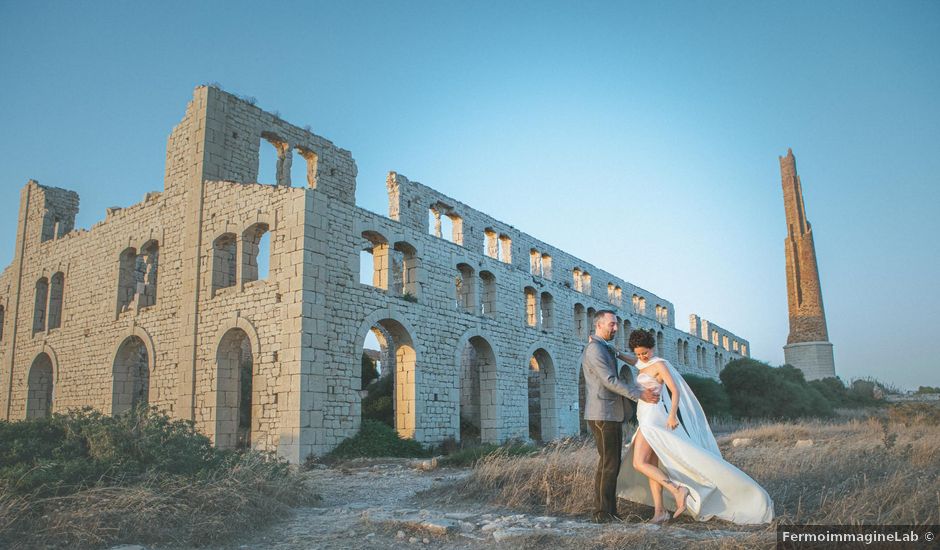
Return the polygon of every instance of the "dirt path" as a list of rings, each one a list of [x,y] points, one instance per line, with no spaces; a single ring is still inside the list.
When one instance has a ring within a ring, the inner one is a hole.
[[[294,550],[318,548],[341,549],[371,549],[409,547],[448,549],[551,547],[557,549],[632,546],[683,547],[715,544],[724,547],[773,546],[773,534],[765,532],[688,529],[678,525],[662,527],[639,523],[596,525],[578,518],[534,516],[472,504],[442,504],[418,493],[435,488],[444,492],[471,472],[467,469],[440,468],[424,471],[415,461],[399,459],[353,461],[339,467],[313,470],[308,474],[310,484],[323,499],[315,506],[297,509],[294,516],[263,531],[223,547],[253,550]]]

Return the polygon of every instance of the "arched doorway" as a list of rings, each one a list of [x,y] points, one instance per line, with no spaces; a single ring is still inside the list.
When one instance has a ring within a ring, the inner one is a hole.
[[[224,334],[217,349],[216,360],[216,420],[215,443],[218,448],[250,448],[252,440],[252,435],[257,419],[253,419],[253,394],[254,362],[251,342],[246,332],[239,328],[232,328]]]
[[[460,428],[459,435],[461,441],[478,440],[485,442],[494,442],[498,440],[496,407],[497,401],[496,359],[493,348],[483,336],[472,336],[461,351],[459,384],[460,392],[460,405],[459,410]]]
[[[359,366],[364,354],[368,355],[366,342],[378,343],[380,350],[378,363],[381,369],[379,380],[370,387],[370,391],[380,391],[382,395],[370,393],[363,396],[367,409],[363,411],[364,415],[377,415],[373,418],[392,424],[402,438],[414,438],[416,434],[417,419],[416,386],[416,352],[412,338],[408,330],[398,320],[387,318],[376,322],[369,327],[368,331],[373,336],[363,335],[357,356]],[[354,385],[357,390],[363,386],[361,376],[356,376],[357,380]],[[356,368],[355,372],[359,374],[361,370]]]
[[[52,411],[53,399],[53,388],[54,382],[52,361],[48,354],[44,352],[38,355],[31,365],[28,375],[27,388],[26,419],[33,419],[42,418],[50,415]]]
[[[148,352],[144,343],[138,336],[130,336],[123,341],[118,350],[112,366],[112,415],[117,415],[149,403],[149,376],[150,372]]]
[[[538,348],[529,359],[528,380],[528,401],[529,437],[534,440],[539,441],[549,440],[555,437],[557,430],[555,395],[555,375],[553,362],[546,349]]]

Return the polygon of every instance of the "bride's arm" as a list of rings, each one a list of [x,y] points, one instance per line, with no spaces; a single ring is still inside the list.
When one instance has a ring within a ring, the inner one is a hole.
[[[661,361],[658,364],[659,374],[662,376],[663,382],[669,390],[671,397],[671,408],[667,422],[667,426],[671,429],[675,429],[679,424],[678,419],[679,391],[671,374],[665,363]]]

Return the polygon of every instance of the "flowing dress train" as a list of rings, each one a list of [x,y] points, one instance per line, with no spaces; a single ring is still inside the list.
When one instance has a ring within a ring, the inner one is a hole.
[[[638,431],[642,433],[659,459],[659,466],[670,480],[688,488],[687,513],[700,522],[715,517],[739,524],[763,524],[773,520],[773,503],[766,491],[745,473],[723,459],[698,402],[679,373],[666,361],[654,357],[648,363],[637,362],[640,371],[636,378],[637,383],[646,388],[658,389],[663,397],[657,405],[639,401],[637,407]],[[635,433],[625,448],[617,485],[617,497],[653,506],[648,478],[632,466]],[[680,425],[673,431],[667,425],[671,397],[656,379],[641,370],[658,361],[663,361],[672,375],[680,395],[679,402]],[[663,505],[671,511],[677,508],[669,490],[663,490]]]

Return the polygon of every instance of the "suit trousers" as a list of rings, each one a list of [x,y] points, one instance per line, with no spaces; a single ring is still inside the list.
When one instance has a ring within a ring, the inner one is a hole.
[[[590,420],[586,421],[594,436],[599,457],[594,482],[595,498],[594,503],[595,515],[604,513],[617,514],[616,484],[621,464],[622,442],[623,435],[622,428],[622,422],[597,420]]]

